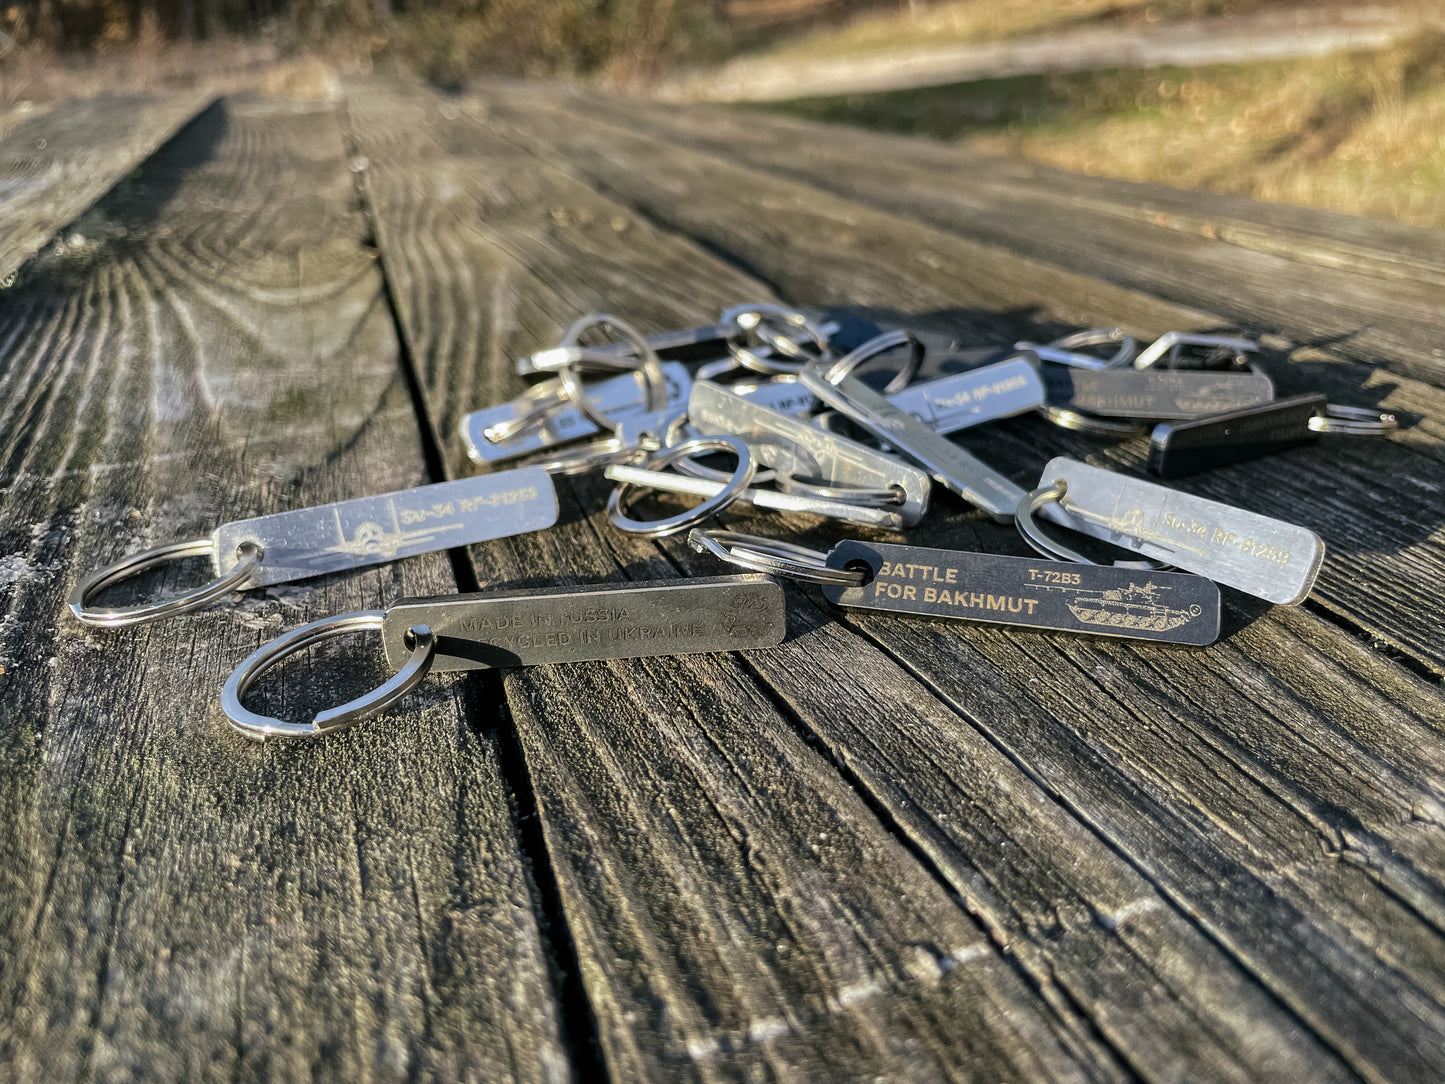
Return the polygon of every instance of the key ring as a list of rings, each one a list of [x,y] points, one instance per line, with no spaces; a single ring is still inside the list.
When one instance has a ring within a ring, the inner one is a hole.
[[[689,456],[681,456],[671,464],[678,473],[698,478],[725,481],[731,477],[730,473],[700,464]],[[663,447],[673,447],[682,440],[684,431],[692,432],[687,414],[683,412],[676,416],[668,426],[663,435]],[[775,481],[775,472],[770,469],[756,470],[749,485],[765,485]]]
[[[1104,437],[1126,437],[1140,434],[1148,430],[1148,424],[1109,420],[1065,408],[1045,405],[1036,409],[1042,416],[1052,423],[1066,429]]]
[[[1317,414],[1309,420],[1308,425],[1311,432],[1358,435],[1382,435],[1399,429],[1396,415],[1365,408],[1326,404],[1322,414]]]
[[[382,629],[386,613],[381,610],[365,610],[337,615],[310,622],[267,643],[240,663],[223,686],[222,707],[232,727],[249,739],[260,740],[270,737],[313,738],[335,733],[387,709],[425,678],[436,658],[436,639],[427,625],[412,625],[408,633],[412,639],[410,657],[397,673],[377,688],[344,704],[319,712],[310,723],[292,723],[250,711],[242,703],[242,697],[262,674],[287,656],[314,643],[358,631]]]
[[[731,436],[707,436],[687,440],[653,455],[645,465],[650,469],[664,469],[683,457],[710,451],[732,451],[737,457],[737,465],[723,489],[693,508],[661,520],[647,521],[633,519],[626,515],[628,483],[619,483],[608,496],[607,513],[614,526],[621,530],[646,537],[663,537],[696,525],[727,507],[746,491],[753,481],[756,465],[746,442]]]
[[[839,503],[867,507],[888,507],[905,504],[907,498],[903,488],[898,485],[877,488],[829,485],[800,481],[787,471],[777,470],[775,474],[775,486],[781,492],[798,494]]]
[[[591,314],[574,321],[563,334],[563,347],[576,347],[585,332],[594,328],[610,329],[632,346],[636,356],[614,359],[602,354],[587,354],[588,360],[603,360],[608,365],[640,372],[646,382],[648,412],[658,412],[666,407],[668,399],[666,378],[657,354],[643,336],[629,323],[609,314]],[[561,386],[561,394],[603,432],[616,431],[616,423],[593,405],[586,395],[574,363],[568,362],[556,370]]]
[[[119,627],[141,624],[200,609],[229,593],[242,588],[259,566],[265,553],[255,542],[241,542],[237,549],[238,562],[230,571],[195,590],[150,604],[113,608],[93,608],[88,605],[92,596],[103,589],[148,569],[167,562],[188,557],[209,556],[215,561],[216,549],[214,539],[205,538],[166,545],[124,558],[89,575],[75,587],[68,599],[68,608],[76,619],[88,625],[103,627]]]
[[[772,303],[755,303],[743,306],[736,306],[723,311],[720,323],[732,328],[724,339],[732,358],[742,367],[767,375],[796,373],[814,359],[806,354],[795,341],[767,326],[766,318],[770,316],[799,330],[809,338],[822,356],[829,350],[828,337],[816,324],[803,314]],[[752,349],[742,341],[741,332],[752,332],[781,358],[767,357]]]
[[[589,442],[580,448],[572,449],[566,454],[553,457],[544,456],[522,461],[518,467],[538,467],[553,476],[577,476],[587,474],[611,464],[632,462],[660,449],[662,445],[651,441],[631,442],[618,436]]]
[[[1090,369],[1106,369],[1119,368],[1128,364],[1134,353],[1136,345],[1135,339],[1120,328],[1093,328],[1069,334],[1044,344],[1021,341],[1014,344],[1015,349],[1032,351],[1043,361]],[[1082,347],[1116,345],[1117,349],[1112,356],[1105,358],[1079,352]]]
[[[867,361],[890,352],[899,346],[906,344],[910,347],[909,357],[883,389],[884,394],[892,394],[902,390],[910,384],[920,368],[926,352],[924,344],[913,332],[905,330],[894,330],[875,336],[832,364],[825,372],[825,379],[835,384]]]
[[[1052,559],[1088,565],[1096,565],[1095,561],[1056,541],[1043,532],[1035,520],[1035,514],[1046,505],[1060,501],[1067,492],[1067,483],[1060,479],[1047,486],[1043,486],[1030,492],[1020,501],[1015,517],[1015,523],[1026,542],[1037,552]]]
[[[1249,361],[1247,354],[1259,351],[1255,341],[1239,338],[1178,332],[1167,332],[1153,342],[1134,358],[1132,365],[1135,369],[1149,369],[1167,355],[1168,359],[1167,368],[1175,368],[1183,346],[1196,346],[1226,348],[1235,351],[1230,363],[1235,368],[1248,367]]]
[[[1052,559],[1095,566],[1099,563],[1092,560],[1045,534],[1035,519],[1035,514],[1046,505],[1060,501],[1067,494],[1067,482],[1058,478],[1051,485],[1038,488],[1029,493],[1021,500],[1015,516],[1015,523],[1026,542],[1039,554]],[[1120,560],[1113,562],[1113,567],[1166,571],[1172,571],[1176,567],[1165,562],[1151,559],[1137,560]]]
[[[706,552],[725,562],[755,571],[774,574],[802,582],[833,586],[858,587],[868,581],[869,574],[857,569],[834,569],[827,567],[827,554],[797,544],[730,531],[694,528],[688,536],[689,546],[699,553]]]

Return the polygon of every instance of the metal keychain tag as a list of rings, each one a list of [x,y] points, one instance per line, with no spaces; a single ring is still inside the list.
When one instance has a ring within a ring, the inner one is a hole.
[[[410,654],[405,635],[413,625],[427,625],[438,640],[433,672],[737,650],[780,644],[785,633],[785,604],[780,585],[761,575],[686,579],[653,583],[623,583],[490,592],[475,594],[401,600],[388,609],[382,632],[389,666],[399,668]]]
[[[1274,398],[1273,383],[1260,373],[1156,369],[1116,369],[1090,370],[1047,365],[1043,375],[1048,405],[1104,417],[1136,418],[1154,420],[1189,418],[1268,403]]]
[[[548,473],[534,467],[444,482],[383,495],[360,498],[223,524],[215,533],[217,572],[223,574],[235,565],[237,548],[248,541],[259,545],[265,554],[249,585],[257,587],[399,559],[418,554],[541,529],[555,525],[558,512],[555,488]]]
[[[1307,596],[1322,566],[1325,547],[1319,536],[1303,527],[1058,456],[1047,464],[1041,475],[1041,488],[1061,483],[1066,492],[1047,509],[1049,518],[1081,532],[1279,604],[1296,605]]]
[[[834,384],[826,378],[827,364],[813,363],[801,372],[800,381],[822,401],[904,455],[923,466],[939,483],[1002,522],[1011,522],[1025,492],[1006,477],[916,419],[855,378],[844,376]]]
[[[210,538],[178,543],[129,557],[88,576],[73,590],[68,603],[73,616],[84,623],[105,626],[137,624],[200,608],[231,592],[362,567],[550,527],[556,522],[558,507],[552,476],[540,468],[524,468],[251,518],[220,525]],[[200,589],[153,603],[117,609],[94,609],[88,603],[93,594],[145,569],[175,558],[209,555],[218,578]]]
[[[313,738],[336,732],[388,709],[432,672],[741,650],[777,646],[786,632],[785,600],[780,585],[760,574],[642,583],[625,583],[492,592],[402,600],[387,611],[371,610],[333,616],[298,627],[262,646],[235,668],[222,690],[222,707],[233,728],[253,741],[273,737]],[[381,630],[392,677],[377,688],[349,702],[321,712],[306,723],[289,722],[253,712],[241,702],[251,684],[276,663],[318,641],[365,630]]]
[[[598,434],[598,426],[576,407],[559,403],[536,425],[509,439],[495,442],[487,437],[487,430],[500,423],[510,422],[534,408],[525,394],[517,399],[463,416],[458,426],[469,457],[476,462],[495,463]],[[633,373],[622,374],[587,384],[587,394],[594,407],[614,422],[648,412],[647,392],[639,377]],[[660,367],[666,379],[668,407],[680,406],[687,401],[692,381],[685,367],[679,362],[666,362]]]
[[[948,434],[987,422],[1018,415],[1038,408],[1044,402],[1045,390],[1038,368],[1029,358],[1018,357],[915,384],[886,397],[891,405],[913,416],[939,434]]]
[[[790,476],[823,481],[849,487],[874,489],[899,487],[904,497],[896,510],[905,526],[916,524],[927,510],[932,483],[927,473],[892,456],[765,407],[709,381],[699,380],[692,387],[687,411],[692,425],[700,431],[730,434],[744,439],[758,461]]]
[[[1331,405],[1323,394],[1310,393],[1259,406],[1193,419],[1160,424],[1153,429],[1148,467],[1153,472],[1168,479],[1282,451],[1316,440],[1321,434],[1382,435],[1395,431],[1399,425],[1394,415],[1376,409]]]
[[[871,578],[861,586],[823,585],[822,592],[830,601],[844,607],[1199,646],[1213,643],[1220,633],[1221,601],[1218,586],[1202,576],[949,550],[848,540],[839,543],[826,555],[828,569],[848,569],[866,565]]]

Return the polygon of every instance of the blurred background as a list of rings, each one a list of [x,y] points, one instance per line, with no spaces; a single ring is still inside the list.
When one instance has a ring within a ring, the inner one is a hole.
[[[369,73],[404,75],[458,90],[472,80],[503,77],[588,81],[615,91],[686,101],[708,100],[949,141],[1084,172],[1222,191],[1429,226],[1445,226],[1445,0],[1336,4],[1287,0],[638,0],[37,0],[0,9],[0,133],[43,103],[71,96],[203,87],[222,92],[251,89],[301,97],[333,95],[342,78]]]

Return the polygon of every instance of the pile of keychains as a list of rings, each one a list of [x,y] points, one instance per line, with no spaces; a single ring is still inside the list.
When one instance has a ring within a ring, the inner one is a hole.
[[[71,594],[70,609],[81,622],[108,627],[135,624],[204,607],[225,594],[551,527],[558,518],[554,476],[599,471],[614,482],[606,513],[617,529],[651,538],[689,531],[690,545],[750,574],[676,580],[489,592],[400,601],[389,609],[325,617],[274,639],[241,663],[225,685],[221,703],[234,728],[249,737],[318,737],[383,711],[431,672],[776,646],[784,636],[784,595],[773,575],[816,584],[838,606],[1190,645],[1208,645],[1220,635],[1220,583],[1282,605],[1305,599],[1324,559],[1321,539],[1305,528],[1063,457],[1048,461],[1031,493],[947,438],[948,434],[1034,410],[1060,426],[1112,438],[1152,431],[1149,469],[1168,478],[1293,447],[1324,433],[1381,434],[1396,428],[1393,416],[1304,395],[1276,401],[1271,380],[1253,368],[1251,340],[1169,332],[1142,349],[1120,330],[1103,329],[991,351],[964,350],[938,334],[882,328],[857,318],[753,303],[726,310],[716,325],[645,337],[617,316],[586,316],[569,327],[558,346],[518,360],[521,375],[543,377],[517,399],[465,416],[460,432],[472,460],[502,469],[474,477],[224,524],[208,539],[177,543],[128,558],[87,577]],[[699,526],[735,502],[901,531],[927,516],[935,483],[1002,522],[1012,522],[1041,559],[849,539],[822,553],[791,542]],[[380,629],[393,677],[371,693],[298,724],[260,715],[241,703],[248,688],[270,665],[313,642],[363,629]],[[218,578],[196,591],[139,607],[96,608],[91,597],[120,580],[169,559],[209,554]],[[635,499],[646,491],[694,495],[701,503],[661,520],[633,518]],[[1098,565],[1063,541],[1071,531],[1129,550],[1127,559]]]

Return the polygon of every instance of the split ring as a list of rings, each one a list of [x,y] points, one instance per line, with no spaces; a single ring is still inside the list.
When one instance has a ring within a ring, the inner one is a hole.
[[[264,552],[258,544],[249,541],[241,543],[237,550],[238,562],[230,571],[201,587],[186,593],[149,604],[111,608],[91,608],[89,603],[94,594],[131,576],[172,560],[200,556],[216,557],[214,540],[206,538],[162,546],[122,559],[91,574],[77,585],[68,598],[68,608],[76,619],[88,625],[104,627],[119,627],[141,624],[200,609],[233,591],[241,589],[260,565]]]
[[[628,483],[619,483],[608,496],[607,513],[612,523],[621,530],[646,537],[663,537],[696,525],[719,512],[741,497],[752,483],[755,473],[755,463],[747,444],[739,438],[731,436],[708,436],[688,440],[656,453],[645,465],[650,469],[662,469],[687,456],[708,451],[732,451],[737,457],[737,465],[722,490],[693,508],[661,520],[645,521],[629,518],[626,513]]]
[[[698,552],[706,552],[723,561],[749,570],[772,574],[799,581],[829,586],[858,587],[867,581],[869,574],[857,569],[834,569],[827,567],[827,554],[792,543],[768,539],[732,531],[694,529],[689,535],[689,545]]]
[[[908,358],[883,389],[884,394],[893,394],[906,388],[918,373],[926,352],[924,344],[913,332],[905,330],[896,330],[883,333],[865,342],[835,362],[826,370],[824,377],[830,384],[836,384],[864,363],[906,344],[910,349]]]
[[[1052,559],[1088,565],[1096,565],[1094,561],[1054,540],[1044,533],[1035,520],[1035,513],[1048,504],[1060,501],[1067,491],[1067,484],[1062,478],[1049,485],[1038,488],[1027,494],[1020,502],[1015,515],[1015,523],[1026,542],[1037,552]]]
[[[905,504],[906,496],[902,487],[897,485],[876,488],[824,485],[800,481],[788,472],[779,470],[776,474],[775,485],[779,491],[860,507],[888,507]]]
[[[262,740],[268,737],[314,738],[334,733],[386,710],[426,677],[435,659],[436,639],[429,627],[417,624],[409,630],[413,641],[410,657],[398,672],[382,685],[358,698],[318,713],[310,723],[292,723],[251,712],[240,700],[261,675],[284,658],[312,644],[349,633],[383,628],[385,610],[366,610],[327,617],[299,627],[272,640],[241,662],[228,678],[222,692],[222,707],[232,727],[249,739]]]

